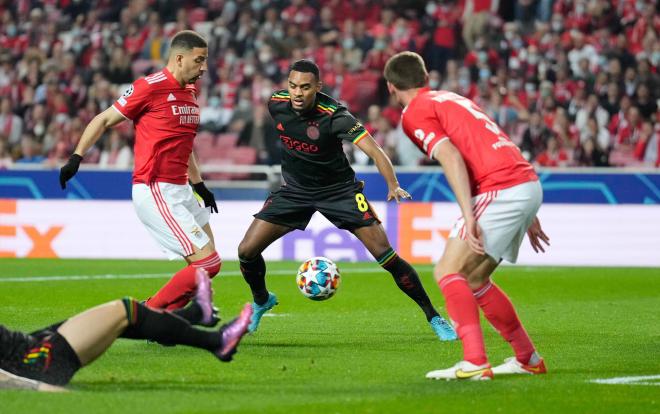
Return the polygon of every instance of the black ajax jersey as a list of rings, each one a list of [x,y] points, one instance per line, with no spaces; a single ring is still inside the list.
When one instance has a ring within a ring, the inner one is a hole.
[[[282,144],[282,175],[287,186],[309,190],[343,185],[354,182],[355,174],[342,150],[342,141],[347,140],[356,143],[368,135],[362,124],[343,106],[326,94],[318,93],[313,107],[304,113],[296,113],[291,106],[288,90],[279,90],[271,96],[268,106]]]

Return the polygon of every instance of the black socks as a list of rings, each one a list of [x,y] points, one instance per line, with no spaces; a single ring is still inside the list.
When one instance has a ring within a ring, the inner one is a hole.
[[[240,269],[246,282],[250,285],[255,304],[262,305],[268,301],[268,292],[266,288],[265,281],[266,266],[262,255],[260,254],[253,259],[247,260],[239,257],[240,263]]]
[[[386,270],[391,273],[398,287],[408,296],[415,301],[425,314],[428,321],[438,315],[422,285],[418,275],[414,268],[407,262],[398,256],[394,250],[391,248],[377,258],[378,263]]]
[[[185,345],[214,351],[220,347],[222,342],[222,337],[220,331],[206,331],[194,327],[185,319],[167,311],[153,310],[132,298],[122,298],[126,311],[129,325],[121,336],[122,338],[151,340],[164,344]]]

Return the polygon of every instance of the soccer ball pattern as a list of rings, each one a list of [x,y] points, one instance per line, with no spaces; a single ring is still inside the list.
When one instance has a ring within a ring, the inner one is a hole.
[[[334,295],[340,283],[340,273],[335,263],[330,259],[323,257],[314,257],[303,262],[299,268],[296,279],[297,285],[301,293],[308,298],[316,301],[320,301],[328,299]]]

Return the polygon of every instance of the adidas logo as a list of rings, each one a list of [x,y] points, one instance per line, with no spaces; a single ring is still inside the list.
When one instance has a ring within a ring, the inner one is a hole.
[[[171,92],[168,96],[167,101],[170,102],[168,101],[172,101],[176,100],[176,98]]]
[[[281,122],[277,124],[277,129],[280,131],[284,131],[284,128]]]
[[[368,220],[372,218],[372,216],[369,212],[365,212],[363,218],[363,220]]]

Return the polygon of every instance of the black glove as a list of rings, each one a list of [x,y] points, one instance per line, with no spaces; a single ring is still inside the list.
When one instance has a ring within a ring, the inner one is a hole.
[[[192,185],[194,190],[204,201],[205,207],[210,207],[212,212],[218,213],[218,210],[214,195],[211,191],[208,190],[203,181]]]
[[[72,178],[77,172],[79,168],[81,160],[82,160],[82,156],[73,153],[65,165],[60,169],[60,174],[59,179],[62,190],[66,188],[66,182]]]

